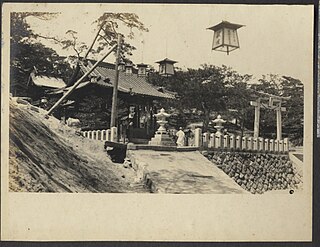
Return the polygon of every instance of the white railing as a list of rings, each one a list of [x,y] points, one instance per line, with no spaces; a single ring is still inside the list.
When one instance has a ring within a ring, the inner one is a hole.
[[[217,149],[228,149],[248,151],[274,152],[278,153],[281,152],[289,152],[289,141],[287,137],[282,140],[269,139],[261,138],[257,138],[242,136],[230,135],[203,133],[201,129],[197,128],[194,134],[194,147],[203,147]]]
[[[110,128],[112,129],[102,130],[97,130],[85,131],[81,131],[83,136],[90,139],[95,140],[107,141],[111,141],[116,142],[117,140],[117,128],[115,127]]]

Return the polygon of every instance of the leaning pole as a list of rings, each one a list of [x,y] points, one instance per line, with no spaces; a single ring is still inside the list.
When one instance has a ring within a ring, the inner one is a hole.
[[[65,100],[76,88],[96,67],[109,55],[111,54],[114,49],[119,45],[117,44],[115,44],[115,45],[111,47],[105,55],[90,68],[67,92],[62,96],[48,112],[48,116],[49,115]]]

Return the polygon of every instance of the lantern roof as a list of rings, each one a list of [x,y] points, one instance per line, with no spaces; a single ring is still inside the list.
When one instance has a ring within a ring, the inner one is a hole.
[[[138,66],[136,67],[143,67],[147,68],[149,66],[147,64],[141,63],[136,65]]]
[[[164,59],[160,61],[155,62],[161,64],[165,63],[172,64],[177,63],[177,61],[174,61],[167,58]]]
[[[223,21],[218,24],[214,26],[207,28],[208,29],[215,31],[220,30],[218,29],[226,28],[235,29],[235,30],[244,26],[244,25],[237,24],[231,23],[227,21]]]

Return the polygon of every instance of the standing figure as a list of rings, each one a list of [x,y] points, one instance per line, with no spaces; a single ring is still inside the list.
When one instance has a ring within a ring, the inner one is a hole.
[[[183,132],[182,127],[180,127],[178,132],[176,133],[177,139],[177,141],[176,142],[178,147],[180,147],[184,146],[185,133]]]

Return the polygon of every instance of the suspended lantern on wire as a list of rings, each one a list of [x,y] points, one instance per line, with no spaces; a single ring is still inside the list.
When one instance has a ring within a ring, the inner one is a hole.
[[[217,51],[226,52],[229,56],[229,52],[230,52],[236,49],[240,48],[237,30],[238,29],[244,26],[245,25],[241,25],[232,23],[226,21],[222,21],[222,22],[218,24],[207,29],[213,30],[214,32],[213,40],[212,49]]]
[[[159,75],[166,76],[166,77],[174,75],[174,64],[178,62],[171,60],[167,58],[166,58],[160,61],[156,62],[157,63],[159,64]]]

